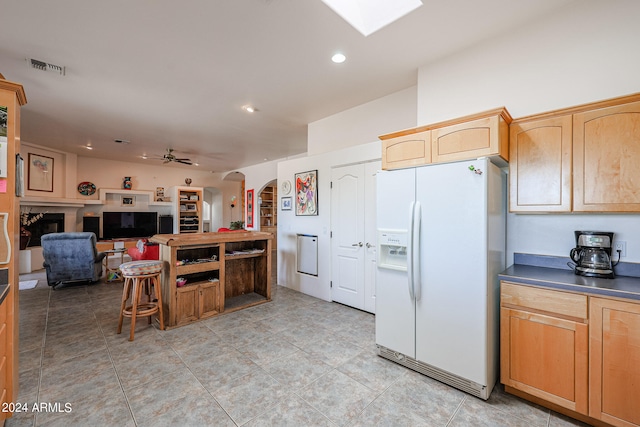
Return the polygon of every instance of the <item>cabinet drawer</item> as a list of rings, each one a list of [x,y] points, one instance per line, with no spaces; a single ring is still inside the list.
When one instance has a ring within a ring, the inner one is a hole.
[[[527,308],[575,318],[586,319],[588,318],[587,310],[588,306],[587,301],[587,296],[565,292],[531,287],[505,282],[501,282],[501,304]]]

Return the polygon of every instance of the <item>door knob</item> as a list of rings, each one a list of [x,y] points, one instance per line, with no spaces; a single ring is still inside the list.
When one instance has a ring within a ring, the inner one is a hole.
[[[359,247],[362,247],[363,245],[363,243],[361,242],[356,243],[352,244],[352,246],[357,247],[355,246]]]
[[[367,241],[366,246],[367,248],[371,248],[375,246],[373,245],[372,245],[368,242]]]

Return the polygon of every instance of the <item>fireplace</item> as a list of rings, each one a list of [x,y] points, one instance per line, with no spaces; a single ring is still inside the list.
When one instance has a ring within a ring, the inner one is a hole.
[[[41,219],[30,225],[24,227],[31,232],[31,238],[27,247],[41,246],[41,237],[44,235],[49,233],[64,232],[65,213],[45,213]],[[29,219],[37,215],[36,213],[29,213]]]

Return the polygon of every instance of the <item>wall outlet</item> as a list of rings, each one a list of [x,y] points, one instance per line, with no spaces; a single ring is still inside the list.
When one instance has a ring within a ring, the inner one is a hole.
[[[624,241],[618,241],[614,242],[614,253],[616,253],[620,250],[620,256],[622,257],[626,257],[626,242]]]

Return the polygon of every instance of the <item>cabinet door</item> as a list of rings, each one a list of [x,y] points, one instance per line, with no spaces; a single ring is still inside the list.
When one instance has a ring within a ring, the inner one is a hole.
[[[615,426],[640,426],[640,407],[639,403],[640,389],[640,304],[597,298],[590,298],[590,392],[589,415]]]
[[[177,288],[176,297],[176,324],[178,325],[185,324],[198,319],[199,297],[199,286],[193,285]]]
[[[8,396],[8,385],[9,369],[7,361],[9,356],[6,349],[10,348],[8,336],[7,312],[8,300],[7,300],[0,304],[0,405],[4,405],[12,402],[7,400]],[[3,420],[10,415],[8,411],[0,411],[0,425],[4,424]]]
[[[440,128],[432,130],[432,159],[433,163],[474,159],[479,157],[500,155],[504,160],[509,160],[508,149],[508,125],[499,114],[492,116]]]
[[[417,166],[431,163],[431,131],[426,131],[408,135],[400,136],[382,141],[382,169],[393,169]]]
[[[199,317],[200,319],[212,316],[218,314],[220,310],[220,281],[212,282],[200,285],[199,294]]]
[[[588,328],[586,324],[545,315],[507,308],[501,308],[501,383],[582,414],[588,413],[588,352]]]
[[[574,171],[574,211],[609,211],[616,212],[640,211],[640,169],[638,165],[640,158],[640,101],[576,114],[573,119]]]
[[[561,116],[522,123],[512,123],[510,127],[510,145],[509,204],[511,212],[571,212],[572,115]]]

